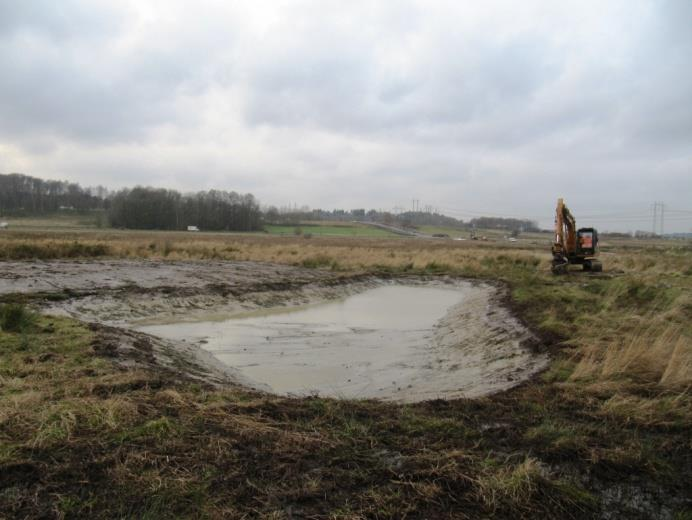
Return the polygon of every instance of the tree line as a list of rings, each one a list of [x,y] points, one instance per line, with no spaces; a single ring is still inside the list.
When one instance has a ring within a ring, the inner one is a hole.
[[[514,232],[536,232],[541,230],[535,221],[523,219],[496,217],[479,217],[466,221],[435,212],[413,211],[407,211],[400,213],[393,213],[385,211],[358,209],[347,210],[339,209],[330,210],[314,209],[303,207],[299,209],[281,210],[275,207],[270,207],[264,213],[265,219],[268,223],[288,225],[298,225],[302,222],[309,221],[361,221],[382,223],[407,228],[415,228],[419,226],[436,226],[470,230],[475,228],[484,229],[499,229]]]
[[[111,226],[125,228],[140,229],[183,230],[192,225],[204,230],[251,231],[263,229],[260,207],[253,195],[215,190],[184,195],[173,190],[139,187],[119,191],[111,197],[108,215]]]
[[[272,206],[265,209],[264,216],[267,223],[289,225],[298,225],[303,221],[359,221],[383,223],[408,227],[424,225],[446,226],[460,228],[467,228],[466,224],[461,220],[434,212],[410,212],[396,213],[373,209],[367,210],[363,208],[347,210],[341,209],[326,210],[305,208],[284,210]]]
[[[469,226],[473,228],[490,229],[500,229],[517,232],[538,232],[540,229],[537,223],[533,221],[525,219],[490,217],[480,217],[469,220]]]
[[[103,209],[107,199],[94,194],[75,183],[61,181],[45,180],[21,174],[0,174],[0,215],[40,215],[68,209],[82,212],[97,209]]]
[[[446,226],[464,229],[480,228],[489,229],[502,229],[515,232],[540,230],[534,221],[510,218],[486,217],[475,218],[467,222],[434,212],[413,211],[396,214],[385,211],[359,209],[347,210],[340,209],[328,210],[303,208],[283,211],[271,206],[263,214],[257,200],[250,194],[213,190],[181,195],[179,191],[138,186],[111,193],[103,187],[82,188],[79,184],[61,181],[45,180],[21,174],[0,174],[0,215],[44,215],[60,211],[97,212],[100,217],[105,216],[112,227],[132,229],[184,230],[191,225],[203,230],[250,231],[261,230],[264,222],[299,225],[302,221],[370,221],[405,227],[414,227],[423,225]]]
[[[93,212],[106,216],[111,226],[120,228],[139,229],[184,230],[190,225],[205,230],[250,231],[262,229],[262,216],[258,201],[250,194],[212,190],[189,194],[182,194],[174,190],[140,187],[111,192],[102,187],[92,188],[82,188],[79,184],[60,181],[45,180],[21,174],[0,174],[0,215],[23,216],[52,214],[60,211]]]

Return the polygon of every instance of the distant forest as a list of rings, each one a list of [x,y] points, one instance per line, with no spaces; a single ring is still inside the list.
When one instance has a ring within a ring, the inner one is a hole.
[[[347,210],[340,209],[328,210],[303,208],[297,209],[280,210],[274,207],[270,207],[264,213],[264,218],[267,223],[298,226],[301,222],[318,221],[349,221],[376,222],[399,227],[414,229],[419,226],[438,226],[469,230],[476,229],[497,229],[515,232],[536,232],[541,231],[537,223],[533,221],[525,219],[490,217],[480,217],[465,221],[432,211],[408,211],[396,214],[385,211],[359,209]]]
[[[234,192],[213,190],[185,195],[173,190],[138,187],[119,191],[110,198],[110,205],[108,213],[110,224],[114,227],[137,229],[151,229],[174,230],[185,229],[189,226],[196,226],[200,229],[207,230],[250,231],[262,229],[261,213],[259,205],[252,194],[241,195]]]
[[[0,216],[23,216],[46,215],[61,212],[96,213],[100,225],[107,219],[111,227],[133,229],[183,230],[196,225],[200,230],[221,231],[257,231],[263,229],[263,223],[299,226],[304,221],[348,221],[375,222],[407,228],[422,226],[442,226],[463,229],[498,229],[515,232],[539,231],[538,225],[532,221],[512,218],[480,217],[465,221],[434,212],[410,211],[396,214],[385,211],[359,209],[347,210],[340,209],[328,210],[303,208],[281,209],[270,207],[263,212],[253,195],[214,190],[185,194],[172,190],[138,186],[134,188],[111,192],[104,187],[84,188],[75,183],[45,180],[17,173],[0,175]]]
[[[98,211],[105,213],[111,226],[132,229],[182,230],[192,225],[207,230],[250,231],[262,229],[260,206],[253,195],[214,190],[189,194],[182,194],[173,190],[138,187],[111,192],[102,187],[86,189],[74,183],[44,180],[20,174],[0,174],[0,215],[30,216],[51,214],[60,211],[72,211],[82,213]]]
[[[93,194],[88,190],[81,188],[78,184],[61,181],[44,180],[20,174],[0,174],[0,215],[36,215],[53,213],[61,209],[70,208],[77,211],[85,211],[104,208],[105,199]]]

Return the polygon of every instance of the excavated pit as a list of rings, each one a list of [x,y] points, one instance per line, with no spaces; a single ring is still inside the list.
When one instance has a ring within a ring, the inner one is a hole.
[[[156,363],[171,367],[189,366],[195,378],[235,383],[266,392],[292,396],[316,395],[340,398],[372,398],[402,402],[482,396],[514,386],[547,366],[547,355],[536,352],[537,339],[503,304],[503,289],[493,284],[438,277],[427,279],[419,277],[384,279],[365,275],[351,276],[333,272],[246,262],[184,262],[107,261],[89,262],[8,263],[0,284],[0,293],[54,291],[45,311],[64,314],[108,328],[109,342],[122,344],[119,352],[133,351],[138,342],[145,341]]]
[[[466,283],[406,285],[390,283],[333,301],[297,307],[279,307],[211,319],[199,317],[200,321],[163,323],[140,326],[139,330],[155,336],[199,344],[221,362],[240,371],[256,387],[276,394],[297,396],[314,395],[341,398],[372,398],[410,402],[440,398],[469,397],[482,395],[506,388],[525,378],[541,367],[539,358],[521,344],[530,338],[530,334],[508,314],[491,309],[492,286]]]

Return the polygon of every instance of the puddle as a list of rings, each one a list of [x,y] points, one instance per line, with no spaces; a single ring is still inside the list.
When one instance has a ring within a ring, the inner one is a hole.
[[[234,315],[224,319],[211,315],[204,321],[165,323],[136,327],[141,331],[164,338],[197,343],[221,362],[239,371],[257,386],[281,395],[317,395],[342,398],[375,398],[410,402],[441,397],[445,398],[480,395],[510,386],[539,369],[541,364],[522,344],[527,332],[510,316],[490,310],[489,298],[491,287],[463,283],[452,287],[391,285],[378,287],[335,301],[308,306],[263,310]]]

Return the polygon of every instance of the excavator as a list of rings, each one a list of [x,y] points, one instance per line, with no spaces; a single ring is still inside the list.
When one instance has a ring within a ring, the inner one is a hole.
[[[584,271],[602,272],[602,263],[597,259],[598,251],[598,234],[595,228],[584,228],[576,229],[576,220],[564,203],[563,198],[558,198],[555,220],[555,236],[552,248],[552,273],[557,274],[567,274],[569,264],[582,265]]]

